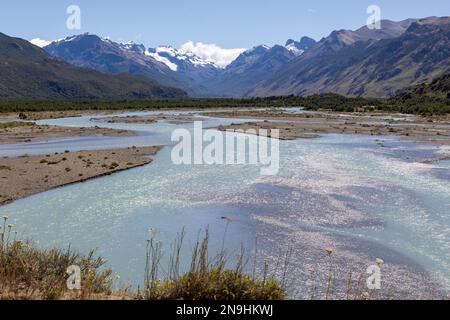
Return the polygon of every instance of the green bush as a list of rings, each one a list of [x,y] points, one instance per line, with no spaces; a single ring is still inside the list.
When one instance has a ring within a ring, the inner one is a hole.
[[[255,276],[250,276],[244,273],[244,251],[239,255],[234,267],[231,268],[224,248],[211,259],[209,251],[209,233],[207,229],[202,240],[195,243],[188,272],[180,274],[180,253],[182,249],[185,234],[183,230],[172,245],[173,250],[170,257],[165,279],[158,278],[160,266],[162,244],[152,238],[148,241],[146,258],[145,299],[152,300],[279,300],[285,298],[285,291],[278,281],[267,278],[267,269],[259,279]]]
[[[277,281],[273,280],[258,280],[235,270],[225,270],[213,269],[200,272],[194,272],[188,273],[175,280],[169,280],[156,284],[148,298],[160,300],[279,300],[284,298],[285,294]]]

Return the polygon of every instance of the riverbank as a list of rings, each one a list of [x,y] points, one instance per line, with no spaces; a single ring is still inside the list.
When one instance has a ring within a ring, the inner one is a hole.
[[[67,152],[63,153],[39,156],[28,156],[5,158],[0,158],[0,205],[28,196],[55,188],[111,174],[120,171],[142,166],[152,162],[151,156],[155,155],[162,147],[155,146],[153,147],[148,147],[91,151]]]
[[[19,121],[14,121],[0,123],[0,144],[11,144],[31,142],[44,141],[69,137],[103,136],[120,137],[134,136],[135,132],[127,130],[117,130],[108,128],[90,127],[83,128],[55,126],[42,125],[38,125],[33,122]]]
[[[219,127],[219,130],[241,130],[254,129],[258,131],[260,129],[277,129],[281,132],[279,138],[283,140],[292,140],[300,138],[317,138],[324,134],[334,133],[351,134],[360,134],[376,136],[389,135],[396,135],[404,139],[440,145],[450,145],[450,122],[446,119],[435,119],[419,117],[414,117],[396,114],[377,114],[373,115],[361,113],[310,112],[294,114],[285,111],[269,110],[262,111],[246,111],[212,112],[206,113],[205,115],[216,117],[235,118],[245,118],[263,120],[259,122],[249,122]]]
[[[104,114],[105,115],[111,115],[123,113],[126,110],[110,110],[107,109],[103,110],[71,110],[49,111],[38,111],[18,112],[14,112],[0,113],[0,122],[15,121],[19,120],[30,121],[34,121],[46,119],[53,119],[62,118],[75,117]],[[131,109],[126,111],[127,112],[139,111]]]
[[[181,115],[171,115],[160,113],[162,114],[136,116],[114,116],[98,118],[93,118],[90,120],[98,122],[115,123],[148,124],[155,123],[159,121],[165,121],[171,124],[181,124],[190,123],[196,121],[201,121],[205,119],[194,115],[194,113],[189,113]]]

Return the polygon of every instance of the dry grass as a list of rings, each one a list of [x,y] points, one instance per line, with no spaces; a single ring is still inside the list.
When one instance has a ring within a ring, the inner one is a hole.
[[[148,240],[147,251],[145,288],[143,298],[151,300],[279,300],[284,298],[285,291],[277,280],[267,279],[267,272],[259,279],[242,272],[246,263],[244,259],[244,250],[241,251],[233,268],[226,266],[230,265],[227,253],[223,248],[217,255],[210,257],[209,248],[209,234],[206,230],[203,240],[195,243],[189,270],[184,274],[180,276],[180,255],[185,234],[182,230],[172,246],[173,250],[169,260],[166,277],[162,281],[160,277],[161,243],[152,239]]]
[[[64,299],[68,298],[89,299],[98,294],[106,295],[111,294],[112,282],[112,270],[102,268],[105,263],[103,259],[96,257],[93,251],[86,255],[81,255],[69,249],[65,250],[55,249],[41,250],[29,243],[17,240],[13,225],[9,224],[6,215],[0,228],[0,299]],[[68,277],[67,268],[72,265],[80,266],[83,283],[82,289],[76,293],[68,291],[66,284]]]
[[[203,239],[195,244],[189,270],[185,273],[180,274],[180,256],[185,232],[181,232],[172,246],[173,250],[169,260],[169,267],[165,271],[166,277],[160,277],[161,261],[161,243],[153,239],[148,240],[146,265],[145,270],[144,291],[131,292],[127,290],[113,292],[113,274],[111,269],[104,268],[105,260],[95,256],[94,250],[84,256],[69,249],[65,250],[56,249],[42,250],[28,242],[17,240],[13,225],[8,224],[8,217],[4,215],[0,230],[0,299],[28,300],[83,299],[135,299],[168,300],[263,300],[283,299],[285,293],[279,282],[267,278],[267,272],[260,280],[244,273],[244,251],[242,251],[233,268],[227,268],[228,262],[227,255],[224,249],[218,254],[211,258],[208,249],[209,235],[207,231]],[[82,283],[81,289],[72,291],[67,289],[67,268],[73,265],[80,266]]]

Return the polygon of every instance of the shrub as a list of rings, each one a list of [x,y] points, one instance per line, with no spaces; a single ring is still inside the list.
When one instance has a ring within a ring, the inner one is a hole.
[[[110,294],[112,286],[112,271],[108,269],[101,270],[105,262],[102,258],[96,257],[93,250],[86,255],[82,255],[71,250],[70,247],[66,250],[54,249],[42,250],[30,243],[16,240],[16,234],[13,230],[14,226],[7,224],[7,217],[4,217],[0,233],[0,299],[57,299],[62,298],[69,294],[66,285],[67,274],[66,273],[68,266],[75,265],[80,266],[83,285],[77,298],[88,298],[94,294]]]
[[[233,269],[226,267],[228,263],[224,249],[212,259],[208,258],[209,234],[206,230],[203,240],[195,244],[191,259],[190,270],[183,275],[179,275],[180,254],[185,234],[183,229],[172,246],[173,252],[169,260],[168,273],[164,280],[158,279],[161,256],[161,244],[153,239],[148,240],[147,253],[145,287],[145,298],[151,300],[278,300],[284,298],[285,290],[276,280],[268,279],[265,273],[261,280],[243,273],[244,260],[242,251]]]
[[[250,276],[235,270],[208,269],[208,270],[187,273],[179,278],[172,281],[168,280],[157,284],[148,298],[152,299],[173,300],[274,300],[278,300],[284,298],[284,291],[276,280],[259,280],[255,279]]]

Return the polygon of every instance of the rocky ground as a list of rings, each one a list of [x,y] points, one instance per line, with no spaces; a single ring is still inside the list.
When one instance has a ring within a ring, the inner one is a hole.
[[[156,154],[160,149],[160,147],[143,147],[141,148],[134,148],[111,150],[70,152],[52,154],[40,156],[28,156],[5,158],[0,158],[0,205],[14,200],[62,186],[114,173],[120,171],[148,164],[152,162],[151,156]]]

